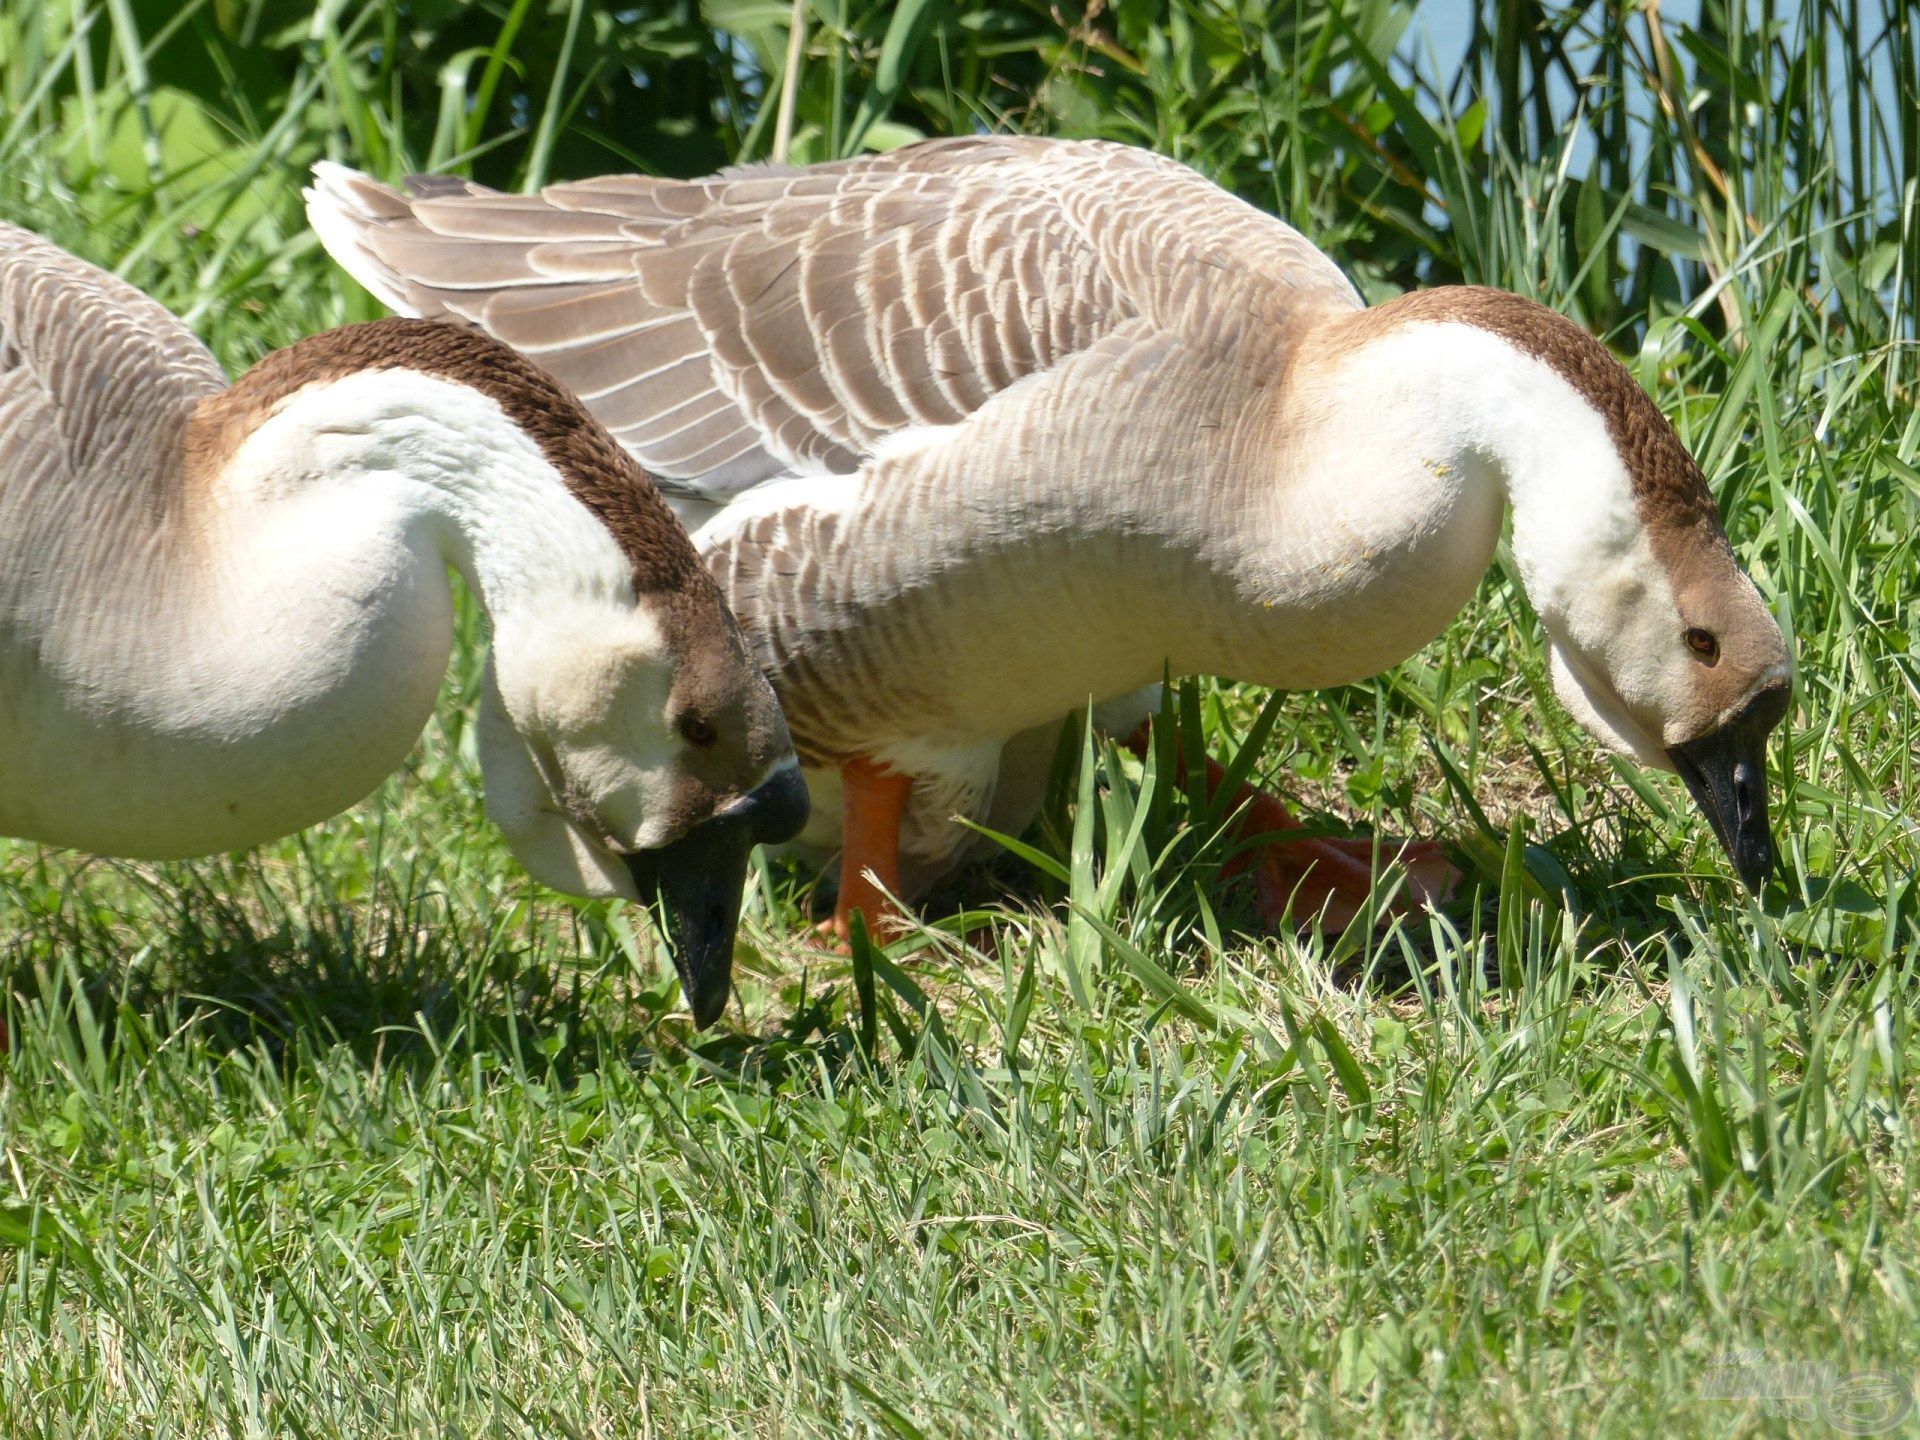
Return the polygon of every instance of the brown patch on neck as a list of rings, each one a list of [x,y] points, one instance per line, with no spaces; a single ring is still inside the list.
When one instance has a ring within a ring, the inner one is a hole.
[[[1550,367],[1586,398],[1603,419],[1626,468],[1636,507],[1658,550],[1663,537],[1705,528],[1724,542],[1717,507],[1698,466],[1662,412],[1612,352],[1581,325],[1538,303],[1502,290],[1477,286],[1447,286],[1407,294],[1339,321],[1341,344],[1362,345],[1402,326],[1420,323],[1461,323],[1485,330]]]
[[[636,593],[705,596],[712,585],[686,533],[659,494],[650,476],[568,390],[517,352],[481,332],[444,322],[407,318],[391,318],[328,330],[268,355],[228,389],[201,402],[190,423],[188,465],[200,474],[211,474],[280,403],[304,388],[368,370],[412,370],[467,386],[488,396],[536,443],[571,491],[601,522],[630,559]]]
[[[1719,662],[1698,668],[1690,707],[1666,719],[1681,740],[1698,736],[1746,699],[1788,659],[1780,630],[1735,559],[1705,477],[1668,420],[1615,355],[1583,327],[1540,304],[1498,289],[1457,285],[1412,293],[1334,323],[1335,343],[1350,349],[1407,324],[1456,322],[1485,330],[1552,368],[1599,412],[1627,471],[1633,499],[1654,557],[1670,580],[1680,626],[1703,628],[1718,637]]]

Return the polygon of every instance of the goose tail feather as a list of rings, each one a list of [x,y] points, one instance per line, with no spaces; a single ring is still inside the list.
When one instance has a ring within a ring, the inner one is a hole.
[[[312,167],[313,184],[303,190],[309,223],[327,251],[359,283],[396,314],[429,318],[449,318],[437,307],[422,309],[420,288],[409,286],[403,277],[382,260],[367,241],[367,230],[383,221],[407,217],[412,213],[409,199],[361,173],[331,161],[319,161]]]

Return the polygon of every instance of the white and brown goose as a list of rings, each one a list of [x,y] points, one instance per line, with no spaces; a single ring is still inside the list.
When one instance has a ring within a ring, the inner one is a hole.
[[[430,714],[453,639],[449,565],[466,576],[491,619],[492,647],[478,729],[489,812],[532,875],[565,892],[665,901],[689,1005],[704,1024],[725,1005],[738,903],[751,844],[789,839],[804,821],[806,799],[779,707],[685,534],[638,466],[557,383],[503,345],[464,326],[395,319],[329,331],[270,355],[231,387],[210,352],[170,313],[136,289],[20,229],[0,224],[0,753],[0,833],[122,857],[175,858],[248,846],[320,821],[359,800],[403,760]]]
[[[1608,747],[1681,774],[1749,887],[1771,870],[1763,744],[1787,707],[1790,665],[1781,632],[1731,551],[1701,472],[1656,406],[1593,335],[1541,305],[1490,288],[1440,287],[1367,309],[1339,270],[1296,231],[1165,158],[1111,144],[975,136],[804,169],[748,168],[693,182],[615,176],[507,196],[456,180],[420,178],[406,196],[334,165],[318,169],[308,214],[334,257],[395,310],[468,321],[523,351],[569,383],[674,498],[779,694],[817,800],[810,841],[846,845],[839,917],[953,855],[969,835],[954,814],[1015,824],[1037,794],[1028,757],[1075,705],[1135,693],[1170,668],[1299,689],[1351,682],[1394,664],[1436,636],[1473,593],[1510,511],[1518,570],[1546,630],[1557,693]],[[1298,849],[1338,870],[1340,846]],[[1334,885],[1365,894],[1366,869]]]

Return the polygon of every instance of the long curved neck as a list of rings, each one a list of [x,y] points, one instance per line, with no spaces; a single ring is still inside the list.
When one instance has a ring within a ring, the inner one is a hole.
[[[1473,287],[1444,287],[1403,297],[1329,327],[1316,341],[1321,380],[1306,382],[1305,408],[1339,416],[1333,424],[1359,436],[1373,466],[1389,472],[1432,471],[1464,486],[1493,487],[1512,510],[1512,551],[1529,597],[1550,627],[1576,607],[1599,573],[1644,563],[1649,535],[1643,512],[1648,503],[1712,507],[1694,468],[1651,402],[1601,343],[1571,321],[1520,297]],[[1621,430],[1635,431],[1673,474],[1664,500],[1639,493],[1621,453]]]
[[[1462,503],[1510,507],[1514,557],[1529,598],[1550,625],[1574,606],[1596,569],[1616,565],[1645,548],[1645,531],[1629,478],[1604,414],[1559,366],[1477,322],[1470,308],[1457,317],[1443,309],[1444,291],[1421,293],[1425,304],[1410,315],[1393,313],[1404,301],[1355,315],[1317,336],[1307,364],[1295,366],[1284,410],[1304,466],[1322,482],[1311,487],[1329,507],[1351,510],[1356,524],[1399,526],[1415,536]],[[1571,325],[1537,306],[1506,297],[1560,326]],[[1486,293],[1461,289],[1465,299]]]
[[[486,396],[452,381],[398,370],[352,374],[308,385],[249,415],[246,382],[202,405],[172,492],[138,516],[117,513],[114,493],[35,499],[37,506],[63,508],[12,531],[50,538],[45,585],[24,562],[14,565],[0,677],[13,702],[0,713],[0,739],[32,785],[0,783],[0,830],[111,853],[168,856],[243,846],[300,828],[353,804],[404,759],[432,707],[452,643],[448,564],[471,581],[497,627],[567,602],[630,593],[630,563],[594,515],[576,500],[537,446]]]
[[[426,537],[442,561],[461,572],[495,621],[559,599],[609,600],[632,595],[632,563],[597,516],[576,498],[538,444],[488,395],[452,379],[405,369],[364,370],[302,388],[274,406],[225,457],[217,485],[242,506],[259,509],[329,494],[364,514],[383,516],[410,544]],[[245,379],[222,399],[228,408],[247,405]]]

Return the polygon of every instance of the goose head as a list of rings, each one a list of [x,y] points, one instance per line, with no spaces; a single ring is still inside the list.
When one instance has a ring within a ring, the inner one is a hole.
[[[1668,544],[1600,566],[1584,579],[1582,603],[1546,618],[1551,679],[1562,705],[1609,749],[1655,768],[1678,772],[1745,885],[1757,894],[1774,866],[1765,767],[1766,743],[1789,709],[1790,669],[1784,638],[1751,581],[1741,572],[1717,529],[1668,537]]]
[[[619,897],[660,908],[682,985],[698,1026],[717,1019],[730,993],[733,940],[751,848],[794,838],[808,818],[807,796],[781,710],[710,581],[702,572],[688,588],[641,596],[628,605],[576,601],[522,614],[497,627],[481,710],[480,746],[489,812],[523,866],[540,881],[568,893]]]
[[[419,507],[427,530],[453,532],[441,548],[479,591],[493,632],[476,733],[489,815],[532,877],[568,894],[623,898],[659,908],[695,1023],[714,1021],[730,994],[732,950],[748,859],[754,845],[791,840],[807,820],[807,795],[780,706],[691,542],[645,472],[560,384],[504,345],[476,331],[440,322],[395,318],[328,332],[264,360],[245,403],[255,410],[300,385],[322,410],[313,437],[343,467],[422,474],[436,498]]]
[[[1775,851],[1769,823],[1764,747],[1789,708],[1792,664],[1782,631],[1731,549],[1703,473],[1665,416],[1611,352],[1582,327],[1536,303],[1498,291],[1455,287],[1430,293],[1497,347],[1473,379],[1482,399],[1495,399],[1475,445],[1504,475],[1513,511],[1512,548],[1523,583],[1544,625],[1552,684],[1562,703],[1606,748],[1654,768],[1678,773],[1746,886],[1757,893],[1773,870]]]

